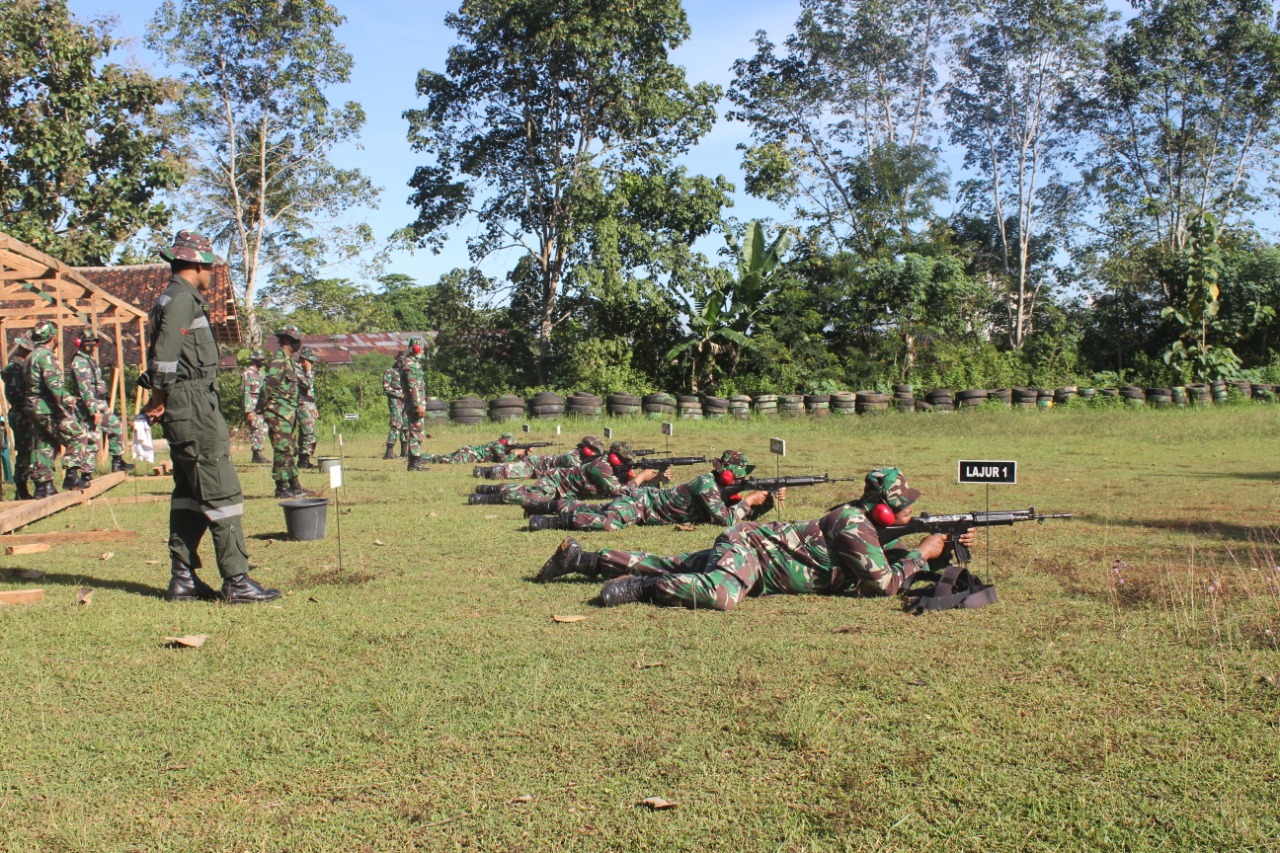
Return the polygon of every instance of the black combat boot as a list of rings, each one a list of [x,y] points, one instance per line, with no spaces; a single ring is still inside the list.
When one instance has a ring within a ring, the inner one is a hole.
[[[259,450],[254,450],[252,455],[251,462],[253,464],[269,464],[271,460],[267,459]]]
[[[559,499],[526,498],[522,503],[522,507],[525,517],[530,517],[534,515],[550,515],[559,513],[561,508]]]
[[[475,493],[480,494],[498,494],[502,493],[504,484],[482,484],[476,486],[474,489]]]
[[[317,468],[315,464],[311,462],[309,454],[300,454],[297,464],[298,469],[313,470]]]
[[[221,592],[222,600],[230,604],[270,602],[282,596],[279,590],[264,588],[246,574],[240,574],[224,580]]]
[[[64,491],[69,490],[86,490],[91,486],[92,480],[92,473],[88,471],[83,471],[73,468],[69,468],[65,476],[62,487]]]
[[[477,465],[473,467],[472,476],[476,478],[493,478],[488,475],[492,469],[492,466],[486,465]]]
[[[27,480],[15,480],[15,500],[32,500],[32,495],[29,489]]]
[[[56,495],[57,491],[52,481],[37,482],[34,494],[33,499],[39,500]]]
[[[468,496],[468,505],[500,505],[504,503],[501,495],[491,494],[474,493]]]
[[[575,538],[569,537],[564,539],[550,559],[545,563],[536,578],[537,582],[544,582],[566,574],[580,573],[590,577],[598,576],[598,568],[599,552],[584,552]]]
[[[195,570],[178,559],[174,558],[171,563],[171,578],[166,595],[168,601],[215,601],[220,598],[219,594],[196,575]]]
[[[574,530],[572,523],[573,516],[569,513],[562,513],[553,515],[540,515],[536,514],[530,517],[528,523],[528,530],[535,531],[552,529],[565,530]]]
[[[289,489],[301,497],[313,497],[318,495],[319,493],[302,487],[297,477],[292,477],[289,483]]]
[[[409,471],[428,471],[431,469],[425,465],[425,464],[422,456],[410,456],[406,469]]]
[[[398,458],[395,449],[395,443],[391,442],[386,444],[384,455],[381,459],[388,460],[393,460]]]
[[[406,442],[402,440],[400,443],[400,447],[399,458],[407,458],[409,454],[408,453],[408,446]]]
[[[121,455],[116,455],[112,457],[111,472],[129,472],[135,470],[136,466],[125,461]]]
[[[274,499],[291,499],[303,496],[301,490],[295,491],[289,482],[277,482],[274,494]]]
[[[652,603],[654,599],[655,588],[660,578],[655,576],[622,576],[609,581],[601,588],[599,600],[602,607],[611,607],[634,602],[641,602]]]

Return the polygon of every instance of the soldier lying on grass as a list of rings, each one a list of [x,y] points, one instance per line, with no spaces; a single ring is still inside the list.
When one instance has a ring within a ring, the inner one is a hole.
[[[624,495],[634,495],[646,484],[661,476],[660,472],[652,469],[638,470],[632,467],[636,461],[629,441],[618,441],[611,445],[608,453],[589,460],[580,468],[559,469],[532,484],[523,485],[510,483],[477,486],[475,493],[469,496],[468,504],[520,504],[529,512],[546,513],[562,499],[593,500],[611,499]]]
[[[506,463],[520,458],[526,454],[524,450],[510,451],[506,447],[514,441],[514,435],[507,431],[496,440],[488,443],[461,447],[451,453],[420,456],[422,462],[438,464],[457,464],[475,462]]]
[[[944,535],[928,535],[912,549],[896,540],[881,543],[878,530],[888,525],[908,523],[920,492],[909,486],[900,469],[889,467],[869,471],[861,498],[836,506],[817,519],[799,522],[742,522],[722,532],[710,549],[674,556],[612,550],[585,553],[573,538],[565,539],[537,576],[540,582],[571,573],[611,578],[600,591],[600,603],[605,607],[634,602],[728,611],[746,597],[773,594],[811,594],[895,595],[916,572],[945,566],[950,547]],[[973,541],[973,529],[959,538],[966,546]]]
[[[602,456],[605,451],[603,440],[593,435],[587,435],[582,438],[574,450],[563,454],[531,454],[515,461],[489,466],[478,465],[473,468],[473,476],[489,479],[522,479],[539,478],[552,474],[558,469],[571,468],[579,468],[592,459]]]

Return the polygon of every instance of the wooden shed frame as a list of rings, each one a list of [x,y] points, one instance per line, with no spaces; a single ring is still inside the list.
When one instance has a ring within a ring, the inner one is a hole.
[[[46,319],[58,325],[61,342],[58,353],[60,364],[65,364],[66,332],[87,326],[101,336],[113,335],[118,359],[124,354],[121,326],[135,323],[139,342],[145,341],[147,314],[94,284],[70,266],[0,231],[0,337],[6,362],[18,335]],[[110,379],[110,405],[126,426],[130,421],[126,404],[123,365],[118,364]],[[139,373],[145,370],[145,350],[139,346]],[[8,402],[4,401],[3,413],[8,421]],[[135,411],[140,405],[140,400],[134,400]]]

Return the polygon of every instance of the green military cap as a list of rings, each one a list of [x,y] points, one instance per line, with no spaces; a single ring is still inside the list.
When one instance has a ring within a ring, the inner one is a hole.
[[[265,362],[269,357],[266,351],[260,348],[254,348],[251,352],[249,357],[250,361],[256,362],[261,361]]]
[[[178,260],[194,263],[213,264],[225,264],[225,260],[215,254],[210,241],[198,233],[187,230],[180,230],[175,234],[173,246],[169,248],[160,250],[160,255],[168,261]]]
[[[428,347],[428,343],[423,337],[415,336],[408,340],[407,346],[408,350],[412,355],[417,356],[425,353]]]
[[[298,327],[292,324],[288,324],[275,331],[274,336],[278,338],[286,337],[300,343],[302,339],[302,335]]]
[[[580,441],[576,447],[581,451],[589,451],[589,456],[596,457],[604,454],[604,445],[603,441],[600,437],[593,435],[586,435]]]
[[[895,467],[881,467],[871,470],[866,476],[862,500],[864,504],[869,502],[886,504],[896,512],[914,503],[921,495],[920,491],[909,486],[902,471]]]
[[[750,463],[747,455],[741,451],[733,450],[726,450],[719,459],[720,469],[731,471],[736,478],[745,478],[753,471],[755,466]]]
[[[88,329],[78,334],[75,339],[75,345],[79,347],[91,344],[97,345],[100,340],[98,335],[93,329]]]
[[[620,440],[612,443],[609,449],[610,456],[616,456],[620,462],[628,465],[634,462],[635,458],[631,442],[627,440]]]
[[[29,351],[34,347],[28,337],[20,336],[15,339],[13,349],[15,350],[24,350]]]
[[[299,359],[311,362],[316,362],[318,359],[316,352],[308,346],[301,348],[298,354]]]
[[[45,320],[37,323],[34,327],[30,337],[32,342],[36,345],[46,343],[54,338],[58,333],[58,327],[51,321]]]

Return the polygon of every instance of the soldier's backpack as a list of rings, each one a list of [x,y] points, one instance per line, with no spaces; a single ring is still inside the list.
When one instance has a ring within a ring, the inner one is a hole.
[[[912,576],[906,587],[902,590],[904,610],[918,615],[930,610],[965,609],[976,609],[998,601],[995,585],[983,583],[981,579],[966,568],[952,564],[940,573],[928,571],[919,572]]]

